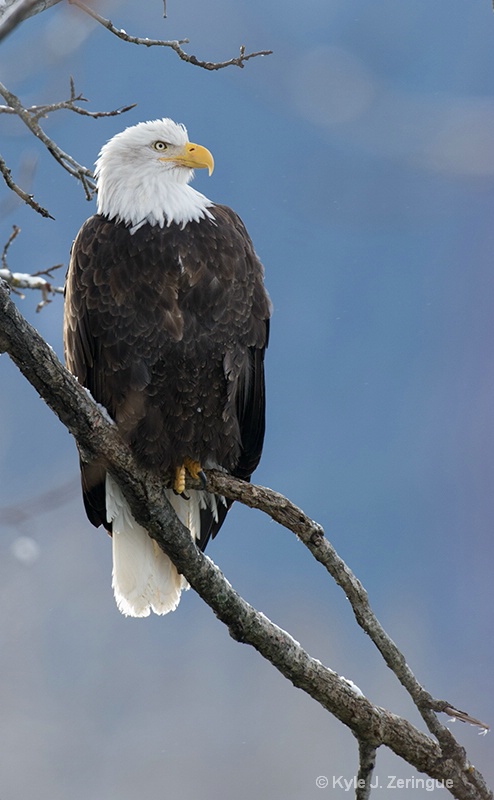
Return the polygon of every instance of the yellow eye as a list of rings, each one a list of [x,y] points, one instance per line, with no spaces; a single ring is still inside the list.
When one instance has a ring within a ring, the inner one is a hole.
[[[156,141],[153,145],[154,149],[158,151],[165,151],[168,147],[168,146],[165,142],[158,140],[160,141]]]

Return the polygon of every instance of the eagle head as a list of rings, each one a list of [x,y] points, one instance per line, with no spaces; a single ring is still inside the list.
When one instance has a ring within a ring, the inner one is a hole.
[[[173,222],[182,225],[209,215],[204,211],[213,203],[188,185],[193,177],[195,168],[207,168],[210,176],[214,168],[214,158],[207,148],[189,141],[186,127],[168,118],[144,122],[127,128],[110,139],[101,149],[95,170],[98,195],[98,213],[126,224],[133,230],[145,223],[162,225],[169,225]]]

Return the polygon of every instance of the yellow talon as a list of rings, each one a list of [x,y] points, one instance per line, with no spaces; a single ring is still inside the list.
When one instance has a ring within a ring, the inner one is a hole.
[[[174,492],[179,495],[182,495],[185,490],[186,473],[185,464],[180,467],[176,468],[175,473],[175,478],[174,482],[173,487]]]
[[[190,475],[194,480],[201,480],[201,474],[203,471],[200,463],[189,458],[184,458],[184,469],[186,469]]]
[[[176,468],[175,473],[175,478],[173,484],[173,489],[176,494],[180,495],[184,495],[186,484],[186,476],[187,472],[191,476],[193,480],[200,481],[203,487],[205,489],[207,480],[204,472],[199,462],[187,457],[186,457],[182,466]]]

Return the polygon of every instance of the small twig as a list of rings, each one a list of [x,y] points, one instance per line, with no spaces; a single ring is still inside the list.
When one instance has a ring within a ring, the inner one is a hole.
[[[218,70],[230,66],[236,66],[243,68],[245,63],[251,59],[260,56],[264,56],[272,54],[272,50],[265,50],[247,54],[245,52],[245,46],[240,46],[240,55],[234,58],[221,62],[213,62],[200,60],[196,56],[188,54],[182,49],[181,45],[190,43],[188,39],[174,40],[163,40],[138,37],[127,33],[122,29],[118,29],[110,20],[103,17],[79,0],[69,0],[70,4],[76,6],[97,21],[112,33],[120,39],[126,42],[147,47],[166,47],[172,49],[183,61],[208,70]]]
[[[70,78],[70,95],[69,99],[57,103],[31,106],[25,109],[37,123],[42,118],[47,117],[49,113],[60,110],[68,110],[81,115],[95,119],[106,117],[118,116],[136,107],[136,103],[131,104],[108,111],[90,111],[77,105],[76,102],[89,102],[81,93],[76,94],[74,80],[72,76]],[[0,107],[0,112],[4,111],[15,113],[8,107]]]
[[[470,715],[466,712],[456,709],[449,705],[446,705],[440,709],[435,709],[441,711],[447,714],[455,720],[459,720],[459,721],[483,728],[482,733],[486,733],[490,730],[490,726],[475,718]]]
[[[8,270],[7,257],[7,253],[12,243],[19,234],[21,230],[19,226],[13,225],[13,230],[10,236],[4,246],[1,257],[1,261],[3,268]]]
[[[52,273],[56,270],[60,269],[65,265],[62,263],[60,263],[43,270],[40,270],[32,274],[32,277],[47,276],[51,278],[53,277]],[[61,287],[55,287],[54,290],[57,293],[63,293],[65,288]]]
[[[88,99],[83,96],[82,93],[76,94],[75,90],[74,81],[71,75],[70,80],[70,95],[69,99],[55,103],[29,106],[24,109],[32,118],[37,123],[42,118],[46,118],[49,114],[59,110],[68,110],[81,115],[95,119],[106,117],[118,116],[136,107],[137,103],[126,105],[110,111],[90,111],[77,105],[76,102],[88,102]],[[18,111],[9,105],[0,105],[0,113],[16,115]]]
[[[230,66],[238,66],[239,68],[243,68],[246,61],[259,56],[264,56],[272,54],[273,50],[266,50],[254,52],[249,54],[245,54],[245,45],[240,45],[240,55],[236,57],[223,62],[208,62],[199,60],[193,55],[189,55],[182,50],[179,46],[173,47],[181,59],[187,62],[211,71],[218,70]]]
[[[16,184],[11,175],[11,171],[7,166],[5,161],[0,154],[0,171],[8,187],[24,202],[30,206],[34,210],[41,215],[46,218],[54,219],[48,210],[43,207],[35,200],[33,195],[28,193],[23,190]]]

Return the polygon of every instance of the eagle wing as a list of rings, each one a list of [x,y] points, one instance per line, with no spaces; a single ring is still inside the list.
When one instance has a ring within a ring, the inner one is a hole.
[[[86,222],[74,243],[66,286],[64,337],[67,366],[100,404],[105,407],[131,445],[139,461],[151,468],[169,467],[168,451],[177,447],[173,438],[179,426],[186,438],[198,402],[196,396],[185,409],[183,397],[194,396],[193,386],[187,386],[179,404],[176,399],[178,388],[187,381],[198,383],[207,407],[209,394],[225,396],[221,412],[212,416],[204,437],[219,455],[218,466],[247,481],[260,460],[265,423],[264,353],[268,338],[270,302],[263,285],[263,270],[243,223],[232,210],[224,206],[212,206],[213,219],[165,228],[145,225],[133,234],[123,225],[96,215]],[[105,471],[99,463],[81,463],[84,503],[90,522],[110,528],[105,507]],[[218,532],[229,507],[219,501],[217,521],[209,508],[201,511],[201,548]],[[189,372],[182,372],[187,361]]]
[[[261,458],[265,432],[265,416],[266,404],[264,358],[269,339],[271,304],[263,285],[263,269],[248,233],[240,217],[231,209],[225,206],[215,206],[215,218],[222,220],[224,225],[231,226],[237,231],[243,243],[243,249],[236,259],[241,260],[248,274],[256,274],[258,278],[254,285],[250,301],[248,319],[244,316],[245,298],[238,303],[238,342],[235,348],[226,352],[224,359],[224,370],[231,396],[234,401],[236,418],[238,423],[241,445],[240,453],[237,463],[230,473],[236,477],[249,481]],[[233,502],[229,499],[224,503],[218,503],[218,519],[214,518],[208,509],[201,512],[201,538],[198,544],[203,550],[209,540],[217,535]]]

